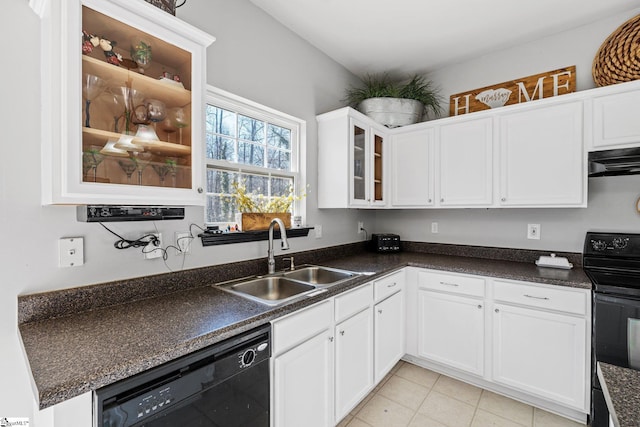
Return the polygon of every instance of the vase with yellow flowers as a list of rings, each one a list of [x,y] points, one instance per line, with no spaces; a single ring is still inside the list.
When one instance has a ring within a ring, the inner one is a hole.
[[[280,218],[288,229],[291,227],[291,210],[293,203],[306,197],[306,191],[298,195],[294,191],[293,186],[290,186],[287,193],[283,195],[270,197],[254,192],[248,193],[245,181],[237,181],[232,184],[233,193],[230,195],[235,201],[236,206],[239,212],[236,215],[236,223],[241,231],[265,230],[269,228],[269,225],[274,218]]]

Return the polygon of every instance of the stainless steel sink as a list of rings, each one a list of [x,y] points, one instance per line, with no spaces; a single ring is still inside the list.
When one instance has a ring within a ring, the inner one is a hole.
[[[358,275],[357,273],[349,271],[317,266],[301,266],[295,270],[283,273],[283,276],[289,279],[292,279],[322,287],[336,284],[348,279],[352,278]]]
[[[316,289],[314,285],[299,282],[280,276],[270,276],[251,279],[243,279],[219,285],[217,286],[220,288],[247,298],[269,305],[278,305]]]

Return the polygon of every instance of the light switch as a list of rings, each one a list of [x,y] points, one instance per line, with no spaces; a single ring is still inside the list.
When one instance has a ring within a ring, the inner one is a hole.
[[[59,241],[59,267],[71,267],[80,266],[84,264],[83,237],[73,237],[71,238],[61,238]]]

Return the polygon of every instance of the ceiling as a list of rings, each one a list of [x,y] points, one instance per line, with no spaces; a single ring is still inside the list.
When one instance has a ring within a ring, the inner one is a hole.
[[[404,76],[415,73],[424,73],[491,52],[537,39],[637,8],[640,3],[636,0],[298,0],[249,0],[277,20],[358,76],[386,72],[393,76]]]

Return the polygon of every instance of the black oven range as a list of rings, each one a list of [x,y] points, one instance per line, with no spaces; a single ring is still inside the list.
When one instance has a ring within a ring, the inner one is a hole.
[[[585,240],[583,258],[583,267],[593,284],[592,376],[591,427],[609,426],[609,415],[602,389],[596,374],[596,362],[603,362],[618,366],[640,370],[640,234],[625,233],[587,232]]]

